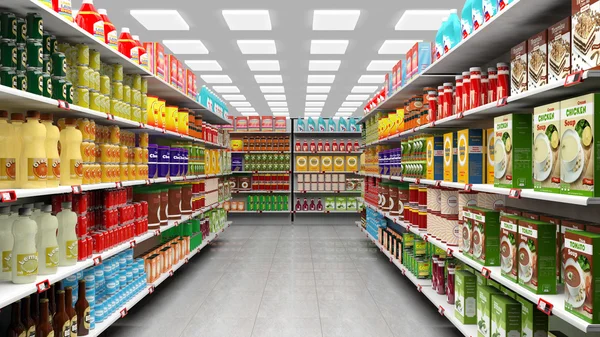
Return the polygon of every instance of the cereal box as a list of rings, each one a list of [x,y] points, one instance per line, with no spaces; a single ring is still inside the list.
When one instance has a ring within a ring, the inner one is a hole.
[[[506,188],[532,188],[532,130],[531,132],[532,120],[531,115],[521,114],[510,114],[494,118],[494,125],[495,138],[494,145],[494,186]]]
[[[599,54],[600,34],[598,31],[598,16],[600,12],[600,2],[597,0],[571,0],[571,16],[572,38],[571,42],[572,50],[572,71],[586,70],[598,67],[600,61]]]
[[[521,304],[514,299],[507,296],[497,295],[492,296],[491,336],[500,337],[521,336]]]
[[[488,184],[494,184],[494,144],[495,136],[494,129],[490,128],[485,130],[485,146],[486,144],[485,155],[486,158],[485,163],[486,168],[485,183]]]
[[[443,142],[443,136],[439,136],[428,136],[426,139],[426,179],[437,180],[444,180],[444,170],[443,163],[444,159]]]
[[[319,171],[321,171],[320,165],[320,161],[319,156],[309,156],[308,159],[308,171],[314,172]]]
[[[466,129],[457,132],[457,182],[469,184],[482,184],[483,182],[484,167],[483,142],[483,130],[479,129]]]
[[[492,296],[502,294],[500,290],[496,288],[491,286],[484,285],[477,287],[477,337],[491,337],[490,331],[491,323]]]
[[[477,281],[475,275],[465,270],[457,270],[455,273],[455,316],[462,324],[477,324]]]

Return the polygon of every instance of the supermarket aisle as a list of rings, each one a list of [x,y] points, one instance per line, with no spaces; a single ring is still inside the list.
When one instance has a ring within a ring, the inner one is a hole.
[[[116,322],[104,335],[111,337],[139,336],[228,337],[345,336],[401,337],[412,336],[462,336],[415,288],[355,226],[238,226],[234,224],[211,246],[193,259],[190,263],[132,310],[127,317]]]

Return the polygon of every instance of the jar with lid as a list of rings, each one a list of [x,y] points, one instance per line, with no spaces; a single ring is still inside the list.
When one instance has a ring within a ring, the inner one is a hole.
[[[481,81],[482,83],[481,76],[481,68],[477,67],[471,67],[470,70],[470,109],[472,109],[481,106],[481,98],[482,92]]]
[[[497,63],[497,94],[496,99],[500,99],[509,96],[509,65],[505,63]]]
[[[470,80],[470,71],[466,71],[462,73],[463,80],[462,81],[463,88],[462,89],[462,111],[465,112],[469,110],[470,108],[470,93],[471,89]]]
[[[497,72],[496,68],[492,67],[488,67],[488,86],[487,101],[488,103],[497,101],[497,85],[498,81]]]
[[[463,93],[463,80],[462,75],[456,75],[455,78],[456,85],[455,94],[455,105],[456,113],[464,112],[463,111],[462,99]]]

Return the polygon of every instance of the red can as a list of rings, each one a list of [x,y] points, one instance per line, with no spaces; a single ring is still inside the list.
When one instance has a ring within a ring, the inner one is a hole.
[[[79,215],[77,219],[77,223],[76,232],[78,237],[81,237],[87,234],[88,228],[88,219],[86,215]]]
[[[86,259],[86,255],[85,257],[87,251],[86,246],[85,248],[86,243],[85,239],[81,238],[79,239],[78,240],[78,261],[82,261]]]
[[[497,99],[501,99],[509,96],[509,80],[510,82],[509,75],[509,65],[505,63],[497,63],[497,75],[498,79],[497,90]]]
[[[455,78],[456,85],[455,96],[455,105],[456,113],[459,113],[463,111],[462,101],[462,97],[463,93],[462,75],[456,75]]]
[[[498,79],[497,72],[496,68],[492,67],[488,67],[488,88],[487,101],[488,103],[497,101],[497,91]]]
[[[86,258],[91,258],[93,254],[93,241],[90,236],[86,236],[85,239]]]
[[[470,93],[471,89],[470,80],[470,72],[466,71],[462,73],[463,80],[462,82],[463,86],[462,93],[463,93],[462,98],[462,104],[463,112],[464,112],[468,111],[471,107],[470,106]]]
[[[482,83],[481,74],[481,68],[477,67],[471,67],[470,70],[470,109],[478,107],[482,105],[481,98],[482,94],[482,90],[481,81]]]

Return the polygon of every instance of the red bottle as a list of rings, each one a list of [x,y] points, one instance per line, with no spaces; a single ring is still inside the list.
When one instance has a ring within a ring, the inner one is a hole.
[[[73,22],[71,0],[52,0],[52,6],[54,11],[67,20],[71,22]]]
[[[322,150],[323,152],[323,143],[321,139],[320,138],[317,144],[317,151],[321,152]]]
[[[347,141],[346,150],[349,152],[353,151],[353,148],[352,141],[350,140]],[[356,152],[359,149],[355,149]]]
[[[129,58],[135,63],[139,64],[139,52],[137,44],[133,39],[130,33],[129,28],[123,27],[120,35],[118,41],[118,51],[124,55]]]
[[[320,198],[318,198],[317,204],[316,208],[317,206],[317,211],[323,211],[323,206]]]
[[[324,151],[326,152],[331,151],[331,146],[329,142],[330,141],[325,141],[324,147]]]
[[[339,151],[341,152],[345,152],[346,150],[346,143],[345,145],[344,141],[340,141],[339,147]]]
[[[148,69],[148,56],[145,49],[140,41],[139,36],[135,35],[132,35],[133,39],[136,43],[138,48],[139,60],[139,64],[146,69]]]
[[[105,42],[110,47],[116,50],[118,49],[118,33],[115,27],[109,19],[107,15],[107,9],[98,9],[98,12],[102,18],[104,24],[104,28]]]
[[[295,146],[295,151],[301,151],[301,145],[300,141],[296,141]]]
[[[312,152],[316,152],[316,145],[314,140],[311,140],[310,145],[310,151]]]
[[[309,148],[308,147],[308,143],[305,141],[304,140],[302,147],[302,151],[307,152],[308,152]]]
[[[295,208],[296,211],[300,211],[302,210],[302,206],[300,201],[298,198]]]
[[[331,151],[337,152],[338,151],[339,151],[338,145],[336,140],[333,140],[332,142],[332,146]]]
[[[76,24],[85,30],[99,40],[105,43],[104,23],[100,14],[99,15],[93,4],[93,0],[83,0],[82,5],[75,20]]]
[[[302,209],[303,211],[307,211],[309,207],[308,203],[306,198],[304,198],[303,206]]]
[[[314,200],[315,199],[311,199],[311,200],[310,204],[309,209],[312,211],[316,210],[316,206]]]

